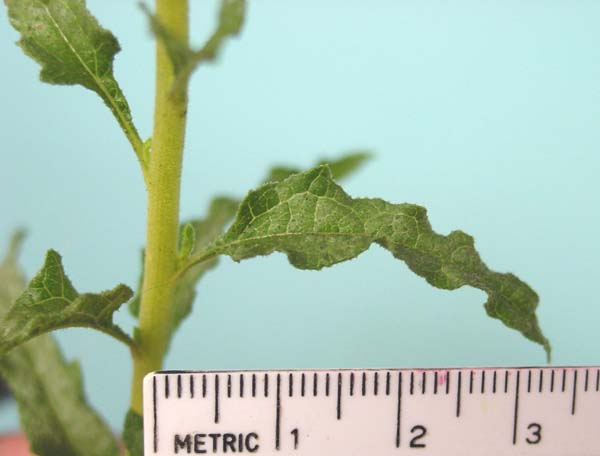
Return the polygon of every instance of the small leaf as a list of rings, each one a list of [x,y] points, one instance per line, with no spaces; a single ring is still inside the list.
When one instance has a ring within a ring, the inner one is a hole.
[[[196,240],[196,236],[194,226],[190,223],[185,223],[180,230],[178,257],[180,259],[187,259],[194,250]]]
[[[64,271],[60,255],[51,249],[47,253],[44,266],[8,311],[0,325],[0,354],[38,335],[57,329],[76,326],[93,328],[106,333],[129,345],[134,346],[132,339],[112,322],[113,313],[132,296],[132,292],[126,285],[119,285],[113,289],[99,294],[79,294],[73,286]]]
[[[278,251],[286,254],[291,264],[300,269],[319,269],[354,258],[376,243],[390,251],[395,257],[404,261],[412,271],[437,288],[452,290],[467,285],[483,290],[489,296],[484,308],[491,317],[499,319],[507,326],[517,330],[530,340],[542,345],[549,356],[550,345],[542,333],[535,314],[539,299],[536,293],[525,283],[512,274],[502,274],[489,270],[475,251],[473,237],[456,230],[445,237],[432,231],[424,208],[410,204],[394,204],[378,199],[352,199],[334,181],[329,167],[325,165],[300,174],[293,175],[282,182],[268,183],[249,193],[241,204],[233,225],[212,246],[196,255],[190,261],[189,265],[211,260],[217,255],[225,253],[237,261]]]
[[[330,160],[326,159],[320,160],[318,164],[321,165],[325,164],[329,165],[334,180],[340,180],[348,176],[360,168],[367,161],[372,158],[372,154],[368,152],[364,152],[360,151],[347,154],[336,160]],[[283,166],[272,168],[267,176],[264,180],[264,182],[279,182],[295,174],[302,172],[300,169]]]
[[[97,93],[109,108],[122,128],[137,154],[141,157],[142,142],[133,123],[129,106],[113,74],[113,58],[121,50],[117,39],[107,30],[101,27],[87,9],[83,0],[5,0],[11,24],[22,35],[18,43],[26,53],[42,66],[40,77],[42,81],[53,84],[70,85],[80,85]]]
[[[129,452],[129,456],[144,456],[143,443],[143,418],[131,408],[127,413],[125,420],[124,427],[123,436],[122,436],[125,446]]]
[[[22,427],[28,438],[32,451],[41,456],[118,456],[118,450],[116,442],[109,428],[86,403],[82,387],[79,367],[76,363],[67,364],[60,352],[59,347],[50,335],[43,335],[16,348],[6,355],[0,358],[0,375],[5,379],[18,403]],[[22,238],[22,232],[14,237],[6,257],[0,265],[0,317],[6,313],[14,301],[21,293],[25,287],[25,280],[21,271],[16,262],[18,249]]]
[[[192,255],[205,248],[221,233],[234,216],[238,206],[238,201],[225,197],[216,197],[211,204],[207,216],[202,219],[196,219],[183,223],[181,229],[182,237],[194,235],[194,239],[182,240],[182,244],[193,245],[188,256]],[[217,258],[212,260],[192,267],[179,276],[174,293],[172,334],[176,331],[183,320],[190,314],[195,297],[197,284],[206,272],[216,266]],[[130,302],[129,309],[133,316],[139,317],[139,309],[142,295],[143,275],[142,270],[138,291],[134,299]],[[187,235],[184,233],[189,226]]]
[[[238,35],[243,25],[245,14],[246,0],[221,0],[217,29],[213,33],[201,49],[195,50],[191,49],[187,43],[183,41],[169,30],[142,4],[142,8],[149,18],[153,33],[163,42],[172,64],[176,76],[173,91],[177,96],[186,91],[190,76],[201,63],[215,60],[227,38]]]
[[[231,221],[238,207],[238,201],[225,197],[218,197],[213,200],[209,209],[207,216],[203,219],[192,220],[188,222],[194,229],[196,237],[194,250],[190,254],[192,255],[207,247],[216,237],[222,233],[227,223]],[[217,266],[217,258],[212,261],[197,265],[188,270],[179,278],[175,290],[175,295],[172,333],[174,333],[185,318],[190,314],[196,295],[196,286],[206,272]]]

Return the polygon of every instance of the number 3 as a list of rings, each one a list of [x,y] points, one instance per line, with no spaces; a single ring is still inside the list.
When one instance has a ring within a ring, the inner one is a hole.
[[[542,438],[542,427],[540,424],[536,423],[532,423],[526,428],[531,431],[531,436],[526,438],[526,442],[529,444],[537,444],[541,442]]]

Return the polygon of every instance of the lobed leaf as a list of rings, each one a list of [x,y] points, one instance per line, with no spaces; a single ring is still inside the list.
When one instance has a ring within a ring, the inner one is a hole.
[[[18,43],[25,52],[42,66],[40,77],[42,81],[52,84],[69,85],[80,85],[97,93],[109,108],[128,138],[137,154],[141,158],[142,142],[133,123],[129,105],[113,74],[113,58],[121,50],[117,39],[107,30],[101,27],[87,9],[84,0],[5,0],[11,24],[22,35]]]
[[[0,354],[34,337],[53,330],[74,326],[89,327],[104,332],[129,345],[135,345],[128,335],[112,322],[113,313],[132,296],[132,291],[126,286],[121,284],[111,290],[96,294],[87,293],[79,294],[68,278],[63,268],[60,255],[54,249],[47,252],[44,265],[25,290],[9,309],[0,324]]]
[[[184,266],[189,257],[197,255],[208,247],[221,234],[228,223],[234,218],[240,201],[225,197],[217,197],[212,202],[207,215],[204,219],[198,219],[183,223],[180,228],[179,255],[180,260]],[[207,271],[217,266],[217,257],[208,261],[197,264],[187,269],[178,276],[175,290],[172,335],[184,319],[190,314],[196,295],[196,288],[198,283]],[[329,163],[337,178],[344,178],[362,166],[371,155],[365,152],[355,152],[343,156],[337,159],[327,160],[322,160],[321,163]],[[268,174],[268,180],[282,180],[286,177],[299,172],[296,168],[284,167],[274,167]],[[138,318],[143,282],[143,270],[138,287],[138,292],[129,305],[130,312]],[[142,254],[142,266],[144,259]]]
[[[527,338],[543,346],[549,357],[550,347],[539,326],[535,312],[539,299],[536,293],[525,283],[512,274],[497,273],[488,269],[475,249],[472,237],[460,231],[454,231],[445,237],[432,231],[425,208],[411,204],[394,204],[378,199],[352,198],[334,182],[330,167],[323,165],[303,173],[293,175],[283,181],[268,183],[249,193],[241,204],[233,225],[208,248],[191,258],[188,264],[193,265],[211,260],[219,254],[228,255],[236,261],[277,252],[285,253],[292,265],[298,268],[318,270],[356,257],[375,243],[390,251],[394,257],[404,261],[412,271],[437,288],[452,290],[468,285],[483,290],[488,296],[485,308],[489,316],[499,319],[507,326],[520,332]]]
[[[4,356],[0,358],[0,374],[6,381],[18,404],[22,427],[30,443],[31,451],[41,456],[118,456],[118,447],[111,431],[86,402],[83,391],[79,366],[75,363],[67,363],[61,354],[58,345],[50,335],[43,335],[16,348]],[[25,279],[16,261],[22,233],[18,233],[14,238],[6,258],[0,265],[0,316],[4,315],[25,287]]]

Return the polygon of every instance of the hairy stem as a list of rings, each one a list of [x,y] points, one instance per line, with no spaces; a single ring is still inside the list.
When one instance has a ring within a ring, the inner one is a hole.
[[[150,159],[148,166],[147,194],[148,198],[147,217],[147,238],[143,287],[138,334],[140,349],[134,356],[134,370],[132,383],[131,408],[138,413],[142,414],[142,380],[147,373],[161,368],[166,349],[172,322],[172,306],[174,283],[171,279],[176,270],[176,253],[178,232],[180,183],[187,108],[187,92],[176,98],[170,95],[174,77],[173,68],[162,42],[157,41],[156,58],[156,80],[154,126]],[[188,0],[156,0],[156,16],[163,25],[182,40],[188,41]]]

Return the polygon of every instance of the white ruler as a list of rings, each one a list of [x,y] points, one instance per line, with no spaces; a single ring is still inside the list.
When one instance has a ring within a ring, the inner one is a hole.
[[[173,371],[149,374],[144,381],[144,423],[145,455],[208,454],[240,454],[307,456],[374,456],[403,455],[442,456],[493,456],[516,455],[559,456],[600,456],[600,367],[533,367],[529,368],[478,368],[407,370],[401,369],[379,369],[203,372]]]

